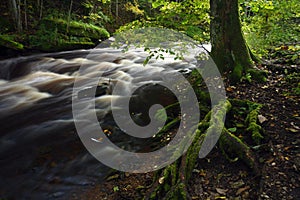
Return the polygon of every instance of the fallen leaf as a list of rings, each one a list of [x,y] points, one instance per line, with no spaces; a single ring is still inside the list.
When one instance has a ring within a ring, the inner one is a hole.
[[[284,151],[287,151],[291,148],[293,148],[293,146],[288,146],[284,148]]]
[[[242,181],[241,179],[237,181],[232,183],[231,186],[231,187],[236,189],[241,187],[245,184],[243,180]]]
[[[107,181],[119,178],[119,174],[115,174],[115,175],[110,176],[106,179]]]
[[[266,121],[267,121],[267,118],[262,115],[258,115],[258,120],[260,124],[261,124]]]
[[[206,171],[202,169],[203,170],[199,170],[199,174],[200,176],[205,177],[206,175]]]
[[[229,190],[227,189],[216,188],[216,190],[219,194],[224,195],[226,195],[226,192]]]
[[[228,132],[229,131],[233,133],[236,132],[237,128],[235,127],[231,128],[228,128]]]
[[[214,200],[218,200],[227,199],[227,198],[223,196],[219,196],[214,198],[216,199]]]
[[[164,180],[164,177],[160,177],[158,181],[160,183],[158,184],[163,184]]]
[[[228,92],[233,92],[235,88],[236,89],[237,88],[233,86],[229,86],[231,87],[227,87],[226,90]]]
[[[298,132],[298,130],[293,128],[287,128],[287,130],[291,132],[296,133]]]
[[[300,127],[298,126],[293,122],[289,123],[293,126],[293,128],[300,130]]]
[[[237,190],[236,195],[239,195],[249,189],[250,189],[250,186],[246,186],[242,188],[240,188]]]
[[[285,160],[289,161],[289,157],[285,157],[284,156]]]

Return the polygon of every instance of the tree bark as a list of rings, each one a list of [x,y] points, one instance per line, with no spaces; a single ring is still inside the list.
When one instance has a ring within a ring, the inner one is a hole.
[[[230,73],[229,79],[234,82],[238,82],[246,70],[252,67],[253,63],[246,43],[241,29],[240,15],[239,14],[238,0],[211,0],[210,3],[211,20],[210,25],[210,30],[211,42],[212,46],[211,55],[219,69],[222,74]]]
[[[18,32],[21,32],[22,30],[21,15],[20,0],[10,0],[10,2],[12,9],[13,14],[13,18],[15,25],[16,28]]]

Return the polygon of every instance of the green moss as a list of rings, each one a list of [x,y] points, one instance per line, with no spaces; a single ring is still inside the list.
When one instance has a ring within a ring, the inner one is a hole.
[[[66,50],[79,49],[85,49],[94,47],[100,40],[105,39],[109,37],[109,33],[103,28],[89,24],[73,21],[69,23],[65,20],[61,19],[43,19],[38,27],[38,29],[34,35],[29,36],[29,48],[50,52]]]
[[[252,136],[252,138],[256,144],[260,144],[263,137],[260,132],[262,132],[262,128],[261,126],[257,124],[258,112],[259,108],[252,110],[248,115],[246,119],[246,121],[248,124],[247,132],[251,132]]]
[[[219,141],[220,148],[221,148],[224,153],[227,152],[233,154],[235,154],[238,158],[242,160],[252,169],[257,170],[257,169],[254,156],[251,150],[243,141],[233,134],[231,134],[228,130],[224,128],[220,138]],[[227,154],[224,155],[231,160],[233,160],[227,156]]]
[[[246,118],[245,119],[243,123],[247,126],[246,131],[250,133],[251,133],[252,140],[257,144],[260,144],[262,139],[264,138],[262,134],[263,132],[263,128],[259,125],[257,123],[259,112],[263,105],[253,102],[247,100],[231,99],[230,100],[231,104],[232,103],[234,109],[231,109],[234,111],[233,115],[238,115],[242,118]],[[241,113],[239,109],[240,109],[243,108],[243,112]]]
[[[39,48],[39,49],[44,51],[53,52],[65,50],[82,49],[86,49],[94,47],[94,43],[90,42],[62,42],[55,45],[41,45]]]
[[[232,83],[236,83],[239,82],[242,77],[243,73],[243,66],[239,64],[236,64],[236,65],[233,70],[229,77],[232,82]]]
[[[196,162],[198,158],[202,143],[204,139],[217,131],[222,131],[221,135],[219,139],[219,144],[225,156],[231,159],[228,155],[233,155],[242,160],[252,169],[258,174],[258,168],[255,161],[255,157],[249,146],[238,137],[230,133],[227,129],[223,127],[223,116],[231,110],[232,106],[245,106],[247,111],[253,111],[248,116],[247,121],[257,121],[257,113],[261,106],[262,105],[248,101],[236,100],[232,100],[233,105],[229,101],[221,102],[210,111],[206,115],[202,121],[198,124],[198,128],[194,134],[196,134],[187,152],[172,164],[163,169],[155,179],[156,183],[150,193],[150,199],[181,199],[188,199],[188,193],[186,187],[187,182],[190,178]],[[252,124],[248,127],[258,127]],[[163,180],[163,182],[158,183],[158,179]],[[188,136],[190,133],[187,133]]]
[[[252,79],[257,81],[258,82],[263,83],[267,81],[267,72],[263,70],[252,69],[248,69],[247,72],[248,73],[251,75]]]
[[[20,43],[15,41],[14,38],[14,36],[8,35],[0,35],[0,46],[7,47],[5,48],[16,50],[22,50],[24,49],[24,45]]]
[[[88,37],[93,39],[100,40],[107,39],[110,35],[106,29],[94,25],[81,22],[73,21],[69,22],[63,19],[43,19],[40,25],[44,25],[50,29],[55,30],[57,29],[57,32],[69,35],[84,37]]]
[[[250,123],[248,129],[247,127],[247,131],[252,132],[252,138],[256,144],[260,144],[262,139],[265,138],[259,133],[262,131],[262,127],[259,125],[253,122],[254,123]]]

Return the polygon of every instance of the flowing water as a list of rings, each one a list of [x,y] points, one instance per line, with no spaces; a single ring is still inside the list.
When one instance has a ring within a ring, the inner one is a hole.
[[[151,60],[146,66],[142,65],[148,54],[141,49],[130,50],[124,53],[120,50],[107,47],[90,50],[77,50],[66,52],[53,53],[14,58],[0,61],[0,187],[0,197],[11,199],[67,199],[75,191],[94,184],[102,180],[111,170],[91,156],[82,144],[75,129],[72,111],[72,96],[76,95],[80,98],[89,98],[92,87],[88,86],[76,94],[73,94],[73,86],[75,78],[82,76],[78,70],[83,65],[86,73],[91,74],[98,72],[102,73],[96,88],[95,107],[100,125],[117,145],[134,151],[146,148],[147,140],[132,140],[117,134],[121,132],[114,124],[111,116],[110,109],[111,102],[119,98],[110,93],[117,82],[122,84],[124,95],[135,89],[137,98],[132,103],[132,110],[136,115],[132,116],[137,124],[143,125],[148,123],[147,115],[139,113],[138,104],[150,105],[154,99],[161,98],[163,103],[173,103],[172,96],[166,90],[158,85],[161,80],[159,75],[163,72],[171,75],[175,72],[189,73],[195,66],[195,60],[192,58],[182,61],[175,60],[167,57],[163,60]],[[152,98],[144,94],[152,93]],[[83,112],[89,112],[89,107]]]

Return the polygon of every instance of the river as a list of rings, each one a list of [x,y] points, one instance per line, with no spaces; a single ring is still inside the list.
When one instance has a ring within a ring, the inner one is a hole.
[[[102,74],[96,89],[95,105],[98,119],[102,128],[113,142],[126,149],[137,151],[147,147],[147,139],[134,140],[120,135],[122,131],[117,128],[112,120],[110,103],[118,98],[111,93],[116,83],[121,83],[125,93],[136,89],[135,94],[138,98],[132,102],[132,117],[137,124],[144,125],[149,123],[148,115],[139,112],[139,101],[144,105],[152,104],[153,99],[162,98],[161,102],[166,105],[174,102],[171,94],[159,85],[161,72],[172,76],[172,73],[179,72],[185,74],[189,73],[196,65],[195,59],[175,60],[167,56],[163,59],[152,59],[146,66],[142,65],[148,54],[141,49],[134,49],[126,52],[109,47],[103,47],[90,50],[77,50],[65,52],[39,54],[30,56],[13,58],[0,61],[0,177],[0,197],[11,199],[68,199],[72,192],[95,184],[103,179],[111,170],[93,157],[85,148],[77,134],[72,113],[72,98],[76,94],[78,98],[87,99],[91,98],[89,90],[94,87],[88,86],[74,94],[73,87],[75,79],[83,75],[78,71],[80,67],[84,66],[87,73],[92,74],[97,71]],[[146,94],[153,94],[151,99]]]

